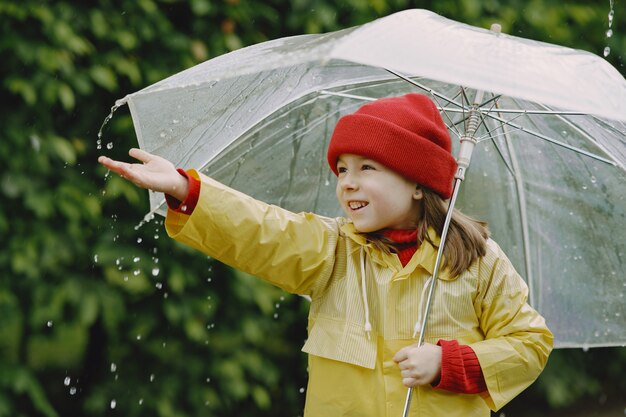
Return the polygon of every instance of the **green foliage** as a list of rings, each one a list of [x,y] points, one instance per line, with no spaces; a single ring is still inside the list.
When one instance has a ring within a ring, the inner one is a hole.
[[[408,7],[425,7],[450,18],[485,27],[497,20],[508,33],[564,44],[601,54],[605,46],[612,47],[608,59],[624,74],[622,51],[626,50],[626,15],[616,10],[612,37],[606,38],[608,1],[587,2],[464,0],[417,1],[399,0],[306,0],[278,1],[144,0],[0,1],[0,66],[2,99],[0,155],[0,416],[119,415],[133,416],[264,415],[296,415],[301,412],[306,382],[306,359],[299,350],[306,335],[306,302],[174,243],[164,235],[162,221],[153,221],[136,229],[148,208],[146,194],[116,177],[109,177],[94,161],[101,152],[121,159],[136,142],[129,114],[120,109],[105,128],[99,144],[98,130],[116,99],[209,58],[250,44],[287,35],[334,30],[362,23]],[[534,400],[559,407],[609,391],[624,374],[624,349],[611,351],[612,361],[604,361],[601,354],[566,351],[555,354],[545,374],[528,394]]]

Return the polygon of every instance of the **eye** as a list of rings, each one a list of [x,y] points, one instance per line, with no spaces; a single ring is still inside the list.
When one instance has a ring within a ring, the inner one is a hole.
[[[367,164],[363,164],[361,168],[363,170],[375,170],[376,168],[374,166]]]
[[[339,174],[347,172],[347,168],[345,167],[337,167],[337,170]]]

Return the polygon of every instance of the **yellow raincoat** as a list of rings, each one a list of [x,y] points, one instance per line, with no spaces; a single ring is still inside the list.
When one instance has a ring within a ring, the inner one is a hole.
[[[406,266],[402,266],[397,256],[383,253],[368,245],[345,218],[328,218],[308,213],[298,214],[255,200],[192,170],[188,173],[202,181],[198,204],[191,215],[168,211],[165,228],[170,236],[236,268],[259,277],[291,293],[308,294],[312,299],[309,316],[309,336],[302,350],[309,354],[309,379],[304,417],[334,417],[339,416],[372,417],[401,416],[407,390],[402,384],[399,369],[392,359],[398,350],[417,341],[412,335],[418,318],[423,289],[433,270],[437,249],[425,241]],[[450,277],[444,269],[440,274],[424,341],[435,344],[439,339],[454,340],[469,345],[476,352],[489,391],[479,395],[468,395],[433,389],[430,385],[415,387],[410,416],[487,416],[507,403],[535,380],[543,369],[552,346],[552,335],[541,316],[526,303],[527,287],[495,242],[489,239],[487,253],[460,276]],[[371,321],[372,330],[369,338],[364,328],[365,321]]]

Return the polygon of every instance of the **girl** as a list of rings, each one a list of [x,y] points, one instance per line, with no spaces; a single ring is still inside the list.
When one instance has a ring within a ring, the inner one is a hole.
[[[430,283],[456,166],[447,129],[434,103],[424,95],[411,94],[401,97],[380,99],[339,120],[328,147],[328,163],[338,177],[336,195],[348,218],[328,218],[309,213],[298,214],[255,200],[194,171],[177,170],[167,160],[133,148],[129,154],[144,164],[130,164],[100,157],[100,163],[142,187],[166,193],[169,208],[165,224],[169,235],[225,263],[259,277],[289,292],[311,296],[308,338],[302,350],[309,354],[309,379],[305,409],[306,417],[351,416],[401,416],[408,387],[414,387],[410,416],[489,416],[531,384],[543,369],[552,346],[552,335],[541,316],[527,304],[527,287],[496,243],[488,237],[486,225],[455,211],[444,252],[444,260],[422,347],[416,347],[427,289]]]

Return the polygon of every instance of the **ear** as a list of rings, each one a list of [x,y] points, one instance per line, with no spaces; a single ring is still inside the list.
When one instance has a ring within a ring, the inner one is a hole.
[[[416,200],[421,200],[423,197],[423,192],[421,188],[417,185],[415,190],[413,194],[413,199]]]

